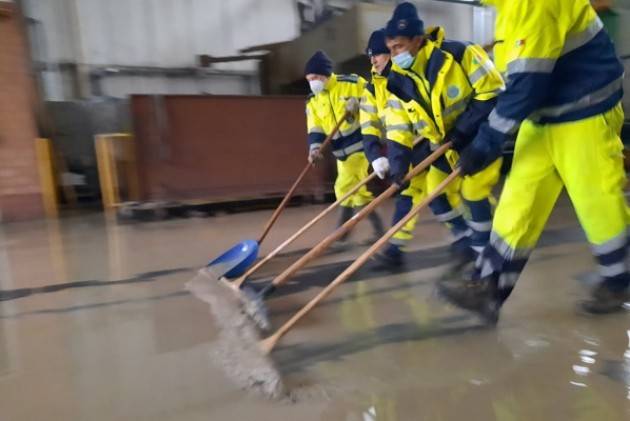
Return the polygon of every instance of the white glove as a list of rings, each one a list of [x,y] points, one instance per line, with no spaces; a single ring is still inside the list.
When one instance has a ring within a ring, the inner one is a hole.
[[[372,166],[374,171],[379,178],[384,180],[386,176],[389,171],[390,167],[388,159],[385,157],[380,157],[372,162]]]
[[[320,148],[314,148],[309,151],[308,159],[309,163],[313,164],[313,165],[317,162],[323,159],[323,155],[321,153]]]
[[[354,115],[358,113],[359,109],[359,104],[360,106],[358,99],[354,97],[351,97],[346,100],[345,105],[345,109],[350,115]]]

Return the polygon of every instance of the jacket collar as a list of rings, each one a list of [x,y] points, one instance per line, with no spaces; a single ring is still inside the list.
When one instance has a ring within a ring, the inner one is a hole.
[[[439,27],[434,27],[428,29],[422,46],[417,54],[410,70],[419,75],[424,75],[430,59],[435,50],[440,48],[445,38],[445,32],[443,28]]]
[[[331,92],[336,87],[337,81],[337,74],[333,73],[332,73],[327,82],[325,88],[326,91]]]
[[[372,80],[379,79],[386,79],[388,76],[391,70],[392,65],[392,61],[390,59],[387,64],[383,70],[383,72],[379,74],[375,69],[373,66],[371,70]]]

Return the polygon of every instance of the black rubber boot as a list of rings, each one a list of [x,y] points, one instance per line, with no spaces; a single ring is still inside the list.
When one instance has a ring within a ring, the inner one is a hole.
[[[369,213],[368,217],[373,229],[373,236],[366,241],[366,245],[370,245],[374,243],[380,239],[385,233],[384,225],[378,213],[374,212],[370,214]]]
[[[496,324],[498,321],[500,308],[503,302],[499,297],[497,289],[497,283],[495,275],[476,280],[475,277],[465,275],[462,273],[458,279],[444,280],[438,284],[438,291],[440,295],[452,304],[463,309],[474,312],[485,322],[489,324]]]
[[[455,279],[461,278],[461,274],[471,272],[474,270],[474,264],[478,256],[478,255],[470,246],[470,237],[464,237],[452,243],[449,247],[449,257],[448,268],[442,277],[443,280],[448,281]]]
[[[340,215],[337,227],[341,227],[343,225],[348,221],[354,216],[354,208],[341,206],[340,211]],[[344,236],[340,238],[340,241],[346,241],[350,234],[350,232],[347,232]]]
[[[354,208],[341,206],[340,209],[340,215],[337,227],[341,227],[343,225],[354,216]],[[351,231],[348,231],[336,242],[332,248],[332,251],[336,252],[340,252],[348,249],[349,245],[349,238]]]
[[[591,297],[579,303],[579,309],[583,312],[589,314],[608,314],[618,312],[624,310],[624,306],[627,302],[630,310],[630,294],[627,288],[622,290],[617,291],[611,290],[603,281],[591,292]]]
[[[375,259],[389,269],[392,269],[404,266],[405,262],[405,254],[398,245],[393,244],[389,243],[385,250],[374,255]]]

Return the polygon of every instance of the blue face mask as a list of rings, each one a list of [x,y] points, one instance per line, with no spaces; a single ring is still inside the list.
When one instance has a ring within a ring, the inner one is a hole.
[[[401,68],[406,69],[410,68],[414,60],[414,57],[407,51],[404,52],[392,57],[392,61]]]

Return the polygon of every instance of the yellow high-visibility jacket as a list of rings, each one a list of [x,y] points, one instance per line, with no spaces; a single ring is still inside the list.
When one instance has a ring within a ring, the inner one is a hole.
[[[475,136],[480,126],[488,117],[496,103],[496,97],[504,87],[503,79],[483,48],[474,44],[445,40],[443,28],[434,28],[428,31],[428,37],[416,57],[411,67],[405,70],[393,64],[388,80],[387,89],[392,95],[386,113],[387,135],[392,176],[407,172],[411,158],[411,149],[414,138],[421,135],[435,143],[450,140],[455,137],[471,139]]]
[[[338,75],[333,73],[330,77],[323,92],[309,96],[306,107],[308,140],[310,150],[319,148],[326,137],[343,117],[345,113],[346,101],[351,98],[360,101],[367,81],[356,74],[344,75]],[[363,150],[363,146],[360,126],[359,115],[357,114],[341,124],[339,132],[333,137],[332,146],[332,152],[337,159],[344,160],[350,155]]]
[[[381,74],[372,69],[372,78],[370,83],[366,84],[361,100],[360,113],[361,132],[363,137],[364,151],[369,161],[372,162],[382,156],[382,143],[385,139],[385,111],[389,93],[387,90],[387,76],[391,68],[391,62],[389,62]]]
[[[507,73],[507,83],[505,91],[499,96],[496,107],[486,124],[481,127],[479,136],[487,141],[501,141],[516,131],[523,120],[529,119],[540,124],[569,122],[583,119],[606,112],[618,104],[622,97],[623,67],[615,52],[614,45],[604,29],[601,21],[588,0],[485,0],[486,4],[494,5],[498,11],[497,30],[504,42],[495,52],[497,65]]]

